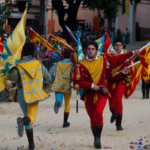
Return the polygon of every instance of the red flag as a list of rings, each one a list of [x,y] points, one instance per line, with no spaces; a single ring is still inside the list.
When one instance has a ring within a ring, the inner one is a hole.
[[[105,40],[103,48],[103,52],[106,53],[113,50],[113,46],[112,45],[109,33],[106,31],[105,34]]]
[[[0,33],[0,40],[2,40],[2,37]]]
[[[4,43],[3,45],[2,41],[0,41],[0,57],[2,55],[4,48]]]
[[[150,65],[150,44],[146,46],[142,51],[139,56],[140,60],[140,62],[131,68],[130,67],[130,72],[129,70],[130,74],[131,82],[128,84],[127,84],[125,93],[124,94],[125,98],[127,98],[132,95],[135,90],[137,85],[140,81],[141,79],[145,79],[144,80],[147,84],[149,81]]]
[[[54,47],[43,38],[31,28],[29,26],[29,28],[30,42],[34,43],[38,43],[36,42],[41,43],[46,47],[47,47],[48,50],[52,52],[57,52],[57,49]]]
[[[50,36],[50,40],[51,42],[59,44],[65,46],[66,48],[70,50],[74,50],[65,40],[59,37],[55,36],[51,34]]]

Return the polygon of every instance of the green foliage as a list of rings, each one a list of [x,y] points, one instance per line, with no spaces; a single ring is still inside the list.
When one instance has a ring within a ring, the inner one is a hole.
[[[85,0],[84,2],[84,6],[87,7],[88,7],[93,10],[98,9],[104,10],[104,18],[108,18],[108,19],[112,18],[116,18],[118,10],[118,6],[121,5],[121,1],[119,0],[110,0],[112,1],[108,0],[93,0],[95,1],[91,0]]]
[[[5,0],[5,4],[1,4],[0,7],[0,34],[3,34],[4,33],[3,26],[6,20],[7,19],[8,19],[11,14],[12,9],[7,6],[9,5],[13,2],[10,0]]]

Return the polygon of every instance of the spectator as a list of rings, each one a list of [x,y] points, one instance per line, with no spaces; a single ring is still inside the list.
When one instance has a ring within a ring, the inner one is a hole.
[[[117,29],[117,30],[116,34],[118,39],[122,39],[122,34],[120,30],[121,29]]]
[[[50,61],[51,53],[48,49],[44,52],[45,56],[45,57],[47,60],[45,63],[45,65],[48,71],[50,68]]]
[[[127,27],[124,32],[125,37],[126,41],[126,44],[129,43],[129,31]]]
[[[41,43],[38,43],[37,49],[40,50],[40,47]]]
[[[3,39],[7,40],[7,34],[3,34],[2,36],[2,40]]]
[[[37,59],[41,60],[44,65],[46,64],[43,62],[47,61],[47,58],[45,58],[45,55],[43,51],[44,50],[44,46],[42,45],[40,45],[40,49],[37,53]]]
[[[38,43],[35,43],[34,46],[35,46],[34,53],[37,53],[39,51],[38,48]]]
[[[91,29],[92,31],[92,26],[90,22],[88,28],[90,33]]]
[[[89,24],[88,26],[88,23],[86,23],[85,28],[88,28]]]

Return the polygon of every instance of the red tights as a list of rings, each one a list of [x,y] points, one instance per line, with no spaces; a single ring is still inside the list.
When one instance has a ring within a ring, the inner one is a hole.
[[[92,129],[94,128],[94,124],[99,125],[103,125],[103,111],[105,107],[106,103],[106,100],[103,96],[102,98],[98,100],[94,105],[94,102],[92,100],[85,103],[86,110],[90,118],[91,123],[91,127]]]
[[[111,98],[109,98],[109,105],[110,109],[115,110],[115,114],[117,115],[118,114],[122,114],[123,110],[122,98],[125,91],[126,85],[124,84],[120,84],[116,85],[116,86],[114,90],[110,89],[109,88],[110,95],[111,93]]]

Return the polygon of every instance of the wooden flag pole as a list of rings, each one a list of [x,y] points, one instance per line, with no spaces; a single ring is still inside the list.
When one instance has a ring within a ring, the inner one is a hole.
[[[128,69],[141,62],[139,61],[127,67]],[[112,75],[113,77],[117,75],[118,74],[122,73],[124,70],[124,69]]]

